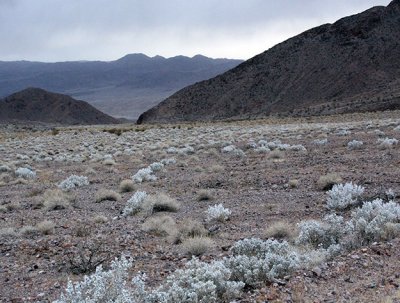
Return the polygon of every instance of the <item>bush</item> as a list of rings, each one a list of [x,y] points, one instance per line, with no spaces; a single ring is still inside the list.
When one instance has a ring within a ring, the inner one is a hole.
[[[45,209],[45,210],[49,211],[54,210],[59,210],[68,208],[74,200],[74,197],[66,193],[59,189],[49,189],[44,192],[42,199],[42,203]]]
[[[136,188],[136,187],[133,181],[129,179],[124,179],[126,180],[122,180],[119,186],[119,191],[123,193],[126,192],[131,192],[135,190]]]
[[[140,169],[136,174],[132,176],[132,180],[137,183],[141,183],[145,181],[153,181],[157,180],[157,177],[153,174],[153,170],[149,167],[145,167],[147,168]]]
[[[317,185],[320,190],[328,190],[332,189],[333,186],[342,182],[342,179],[338,174],[334,173],[329,173],[326,175],[321,176],[317,182]]]
[[[315,249],[320,248],[328,248],[333,245],[340,244],[342,240],[350,231],[350,226],[344,222],[343,217],[332,214],[324,217],[322,221],[314,220],[309,220],[303,221],[298,224],[299,234],[296,240],[296,245],[302,245],[309,246]]]
[[[277,221],[279,222],[275,222],[266,228],[265,233],[264,233],[267,238],[282,239],[287,238],[285,239],[290,239],[294,237],[294,230],[292,225],[285,221]]]
[[[347,148],[350,150],[360,149],[363,145],[363,142],[361,141],[353,140],[349,142],[348,141]]]
[[[206,221],[210,222],[215,221],[223,222],[228,220],[231,214],[231,212],[228,208],[224,208],[222,204],[217,204],[213,206],[208,207]]]
[[[101,189],[97,191],[95,198],[95,202],[98,203],[100,202],[109,200],[110,201],[117,201],[121,199],[121,196],[116,192],[112,190],[102,189]]]
[[[353,235],[356,246],[368,244],[372,242],[384,240],[391,240],[389,239],[397,235],[396,230],[400,229],[400,205],[392,201],[385,203],[380,199],[377,199],[371,202],[366,202],[359,208],[353,211],[351,217],[351,223],[353,226]]]
[[[142,209],[148,214],[152,214],[156,212],[176,212],[180,209],[180,204],[174,199],[170,197],[163,193],[158,193],[160,194],[152,195],[148,195],[145,199],[142,205]]]
[[[127,202],[125,207],[122,213],[123,216],[126,216],[138,213],[141,210],[144,199],[147,197],[147,193],[142,191],[137,191]]]
[[[327,198],[327,205],[329,209],[338,210],[344,210],[350,207],[356,205],[359,201],[359,197],[364,193],[364,188],[360,186],[354,184],[350,182],[350,183],[334,185],[332,189],[327,192],[328,197]]]
[[[55,227],[55,226],[54,222],[46,220],[37,224],[36,227],[38,231],[45,235],[49,235],[54,233]]]
[[[89,185],[89,183],[88,178],[84,176],[72,175],[66,179],[61,182],[58,186],[61,190],[67,191],[75,188],[84,186]]]
[[[200,201],[212,200],[213,198],[213,197],[210,191],[205,189],[200,190],[197,194],[197,200]]]
[[[178,230],[175,221],[172,217],[168,216],[160,216],[156,217],[153,217],[146,220],[142,226],[142,229],[146,232],[152,233],[159,236],[173,236],[177,234]]]
[[[15,175],[18,177],[26,179],[32,179],[36,178],[36,172],[30,169],[31,168],[27,168],[23,167],[25,168],[19,168],[15,171]]]
[[[393,146],[398,144],[398,140],[394,138],[390,138],[386,137],[387,138],[382,138],[378,139],[379,148],[380,146],[383,149],[390,148],[394,147]]]
[[[208,251],[214,246],[214,243],[210,238],[206,237],[201,237],[195,236],[197,237],[187,238],[187,239],[183,241],[182,246],[183,251],[185,254],[197,256],[202,255]]]

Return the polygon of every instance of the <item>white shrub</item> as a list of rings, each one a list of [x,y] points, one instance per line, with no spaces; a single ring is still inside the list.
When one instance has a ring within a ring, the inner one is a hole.
[[[354,205],[358,202],[358,198],[361,196],[364,191],[363,187],[356,185],[350,182],[345,184],[337,184],[332,187],[332,189],[327,192],[328,197],[327,198],[327,204],[328,208],[336,210],[343,210],[349,207]]]
[[[338,136],[346,136],[351,134],[351,133],[350,131],[346,129],[341,129],[343,130],[339,130],[337,133]]]
[[[392,224],[400,230],[400,205],[392,201],[385,203],[380,199],[373,200],[375,201],[365,203],[359,208],[353,211],[351,216],[352,216],[351,222],[354,228],[354,237],[358,245],[362,245],[388,238],[388,235],[384,234],[388,231],[389,224]]]
[[[223,147],[221,150],[222,153],[232,153],[236,148],[237,147],[233,145],[230,145]]]
[[[72,175],[66,179],[62,181],[62,182],[58,184],[58,188],[63,189],[61,190],[67,191],[75,188],[78,187],[84,186],[89,184],[88,178],[84,176]]]
[[[207,210],[207,215],[206,219],[208,222],[215,221],[220,221],[222,222],[228,220],[231,214],[231,212],[228,208],[224,208],[222,204],[217,204],[213,206],[210,206]]]
[[[138,303],[141,301],[136,301],[127,288],[128,270],[132,266],[132,262],[122,256],[120,260],[116,259],[111,263],[111,270],[107,271],[104,271],[101,265],[96,268],[96,272],[89,276],[85,276],[83,281],[74,283],[69,280],[65,293],[61,295],[60,299],[53,302],[56,303],[77,303],[84,302],[91,303],[100,302],[109,303],[113,302],[124,303]]]
[[[312,141],[313,144],[316,145],[320,146],[325,145],[328,143],[328,139],[324,138],[326,139],[317,139]]]
[[[328,248],[332,245],[340,244],[342,240],[349,231],[350,233],[350,228],[348,224],[346,224],[343,217],[332,214],[324,217],[322,221],[316,220],[307,220],[303,221],[298,224],[299,234],[296,240],[296,245],[303,245],[310,246],[313,248]]]
[[[153,174],[153,170],[149,167],[145,167],[147,168],[140,169],[136,174],[132,176],[132,180],[137,183],[141,183],[145,181],[153,181],[157,180],[157,177]]]
[[[398,144],[398,140],[394,138],[389,138],[388,137],[379,139],[378,140],[379,147],[384,148],[392,148],[393,146]]]
[[[393,130],[397,132],[400,132],[400,125],[396,126]]]
[[[255,286],[263,282],[284,276],[294,270],[299,268],[308,262],[308,257],[299,253],[286,241],[280,242],[276,240],[270,240],[264,241],[256,238],[240,240],[235,243],[231,250],[234,256],[225,259],[226,264],[232,271],[232,278],[237,281],[242,281],[248,285]]]
[[[127,216],[139,212],[142,206],[144,201],[147,196],[147,193],[142,191],[137,191],[127,202],[125,207],[122,213],[123,216]]]
[[[160,162],[155,162],[151,164],[149,165],[151,166],[149,166],[152,171],[154,172],[162,170],[164,166],[164,164]]]
[[[351,150],[359,149],[363,146],[363,142],[361,141],[353,140],[349,142],[348,141],[347,148]]]
[[[24,167],[25,168],[18,168],[15,172],[16,176],[19,177],[26,179],[32,179],[36,178],[36,172],[28,168]]]
[[[169,158],[161,160],[161,163],[165,165],[176,164],[176,159],[174,158]]]

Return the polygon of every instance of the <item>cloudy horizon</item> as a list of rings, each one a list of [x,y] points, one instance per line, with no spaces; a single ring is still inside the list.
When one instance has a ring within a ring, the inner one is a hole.
[[[73,0],[69,1],[53,0],[0,0],[0,37],[2,44],[0,51],[0,61],[28,60],[49,62],[62,61],[93,60],[111,61],[132,53],[143,53],[151,57],[158,55],[169,57],[183,55],[191,57],[198,54],[214,58],[248,59],[287,39],[308,29],[326,23],[331,23],[342,17],[357,13],[377,5],[387,5],[390,0],[342,0],[326,3],[315,0],[304,1],[294,0],[279,1],[265,0],[210,0],[196,1],[174,0],[167,1],[155,0],[142,1],[136,0]]]

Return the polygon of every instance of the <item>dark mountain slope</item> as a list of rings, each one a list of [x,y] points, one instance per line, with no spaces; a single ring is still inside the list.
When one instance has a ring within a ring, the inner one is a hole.
[[[155,105],[159,102],[185,86],[213,77],[238,65],[242,60],[213,59],[198,55],[192,58],[181,56],[166,58],[159,56],[151,58],[142,54],[130,54],[118,60],[109,62],[93,61],[46,63],[21,61],[17,62],[0,62],[0,97],[4,97],[14,92],[30,87],[40,87],[47,90],[65,94],[87,101],[104,112],[118,117],[137,118],[139,114]]]
[[[32,121],[50,123],[54,123],[66,125],[87,124],[108,124],[119,123],[119,121],[101,112],[86,102],[76,100],[66,95],[51,93],[41,89],[35,88],[29,88],[22,91],[18,92],[0,100],[0,122],[15,121]]]
[[[392,109],[400,109],[400,0],[394,0],[386,7],[374,7],[362,13],[341,19],[333,24],[326,24],[307,31],[276,46],[217,77],[185,88],[143,114],[139,119],[138,123],[164,122],[259,117],[271,115],[314,115]]]

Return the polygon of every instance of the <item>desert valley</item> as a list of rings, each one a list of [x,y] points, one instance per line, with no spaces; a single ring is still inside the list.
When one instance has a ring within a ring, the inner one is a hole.
[[[366,11],[308,31],[286,41],[247,61],[213,60],[198,56],[188,67],[162,67],[172,80],[156,84],[153,92],[139,102],[133,97],[127,116],[113,112],[111,103],[101,101],[103,112],[97,108],[94,99],[110,85],[113,97],[123,86],[123,94],[148,87],[157,72],[148,74],[145,69],[129,73],[138,76],[127,85],[108,79],[94,83],[96,71],[81,73],[82,66],[120,66],[115,70],[126,70],[122,60],[105,63],[76,63],[73,71],[81,80],[57,90],[58,72],[43,73],[41,79],[53,87],[34,88],[35,71],[23,80],[11,64],[0,63],[0,74],[7,77],[0,87],[16,86],[16,92],[7,91],[0,101],[0,302],[21,302],[218,303],[285,302],[289,303],[358,302],[400,303],[400,60],[400,0],[394,0],[387,6],[374,7]],[[89,103],[64,95],[75,86],[77,98],[85,100],[85,84],[90,82]],[[47,64],[23,64],[24,73],[33,68],[48,68]],[[130,106],[123,97],[117,104],[118,113]],[[142,100],[157,94],[150,105]],[[164,64],[170,59],[153,57]],[[137,115],[137,123],[126,120]]]

